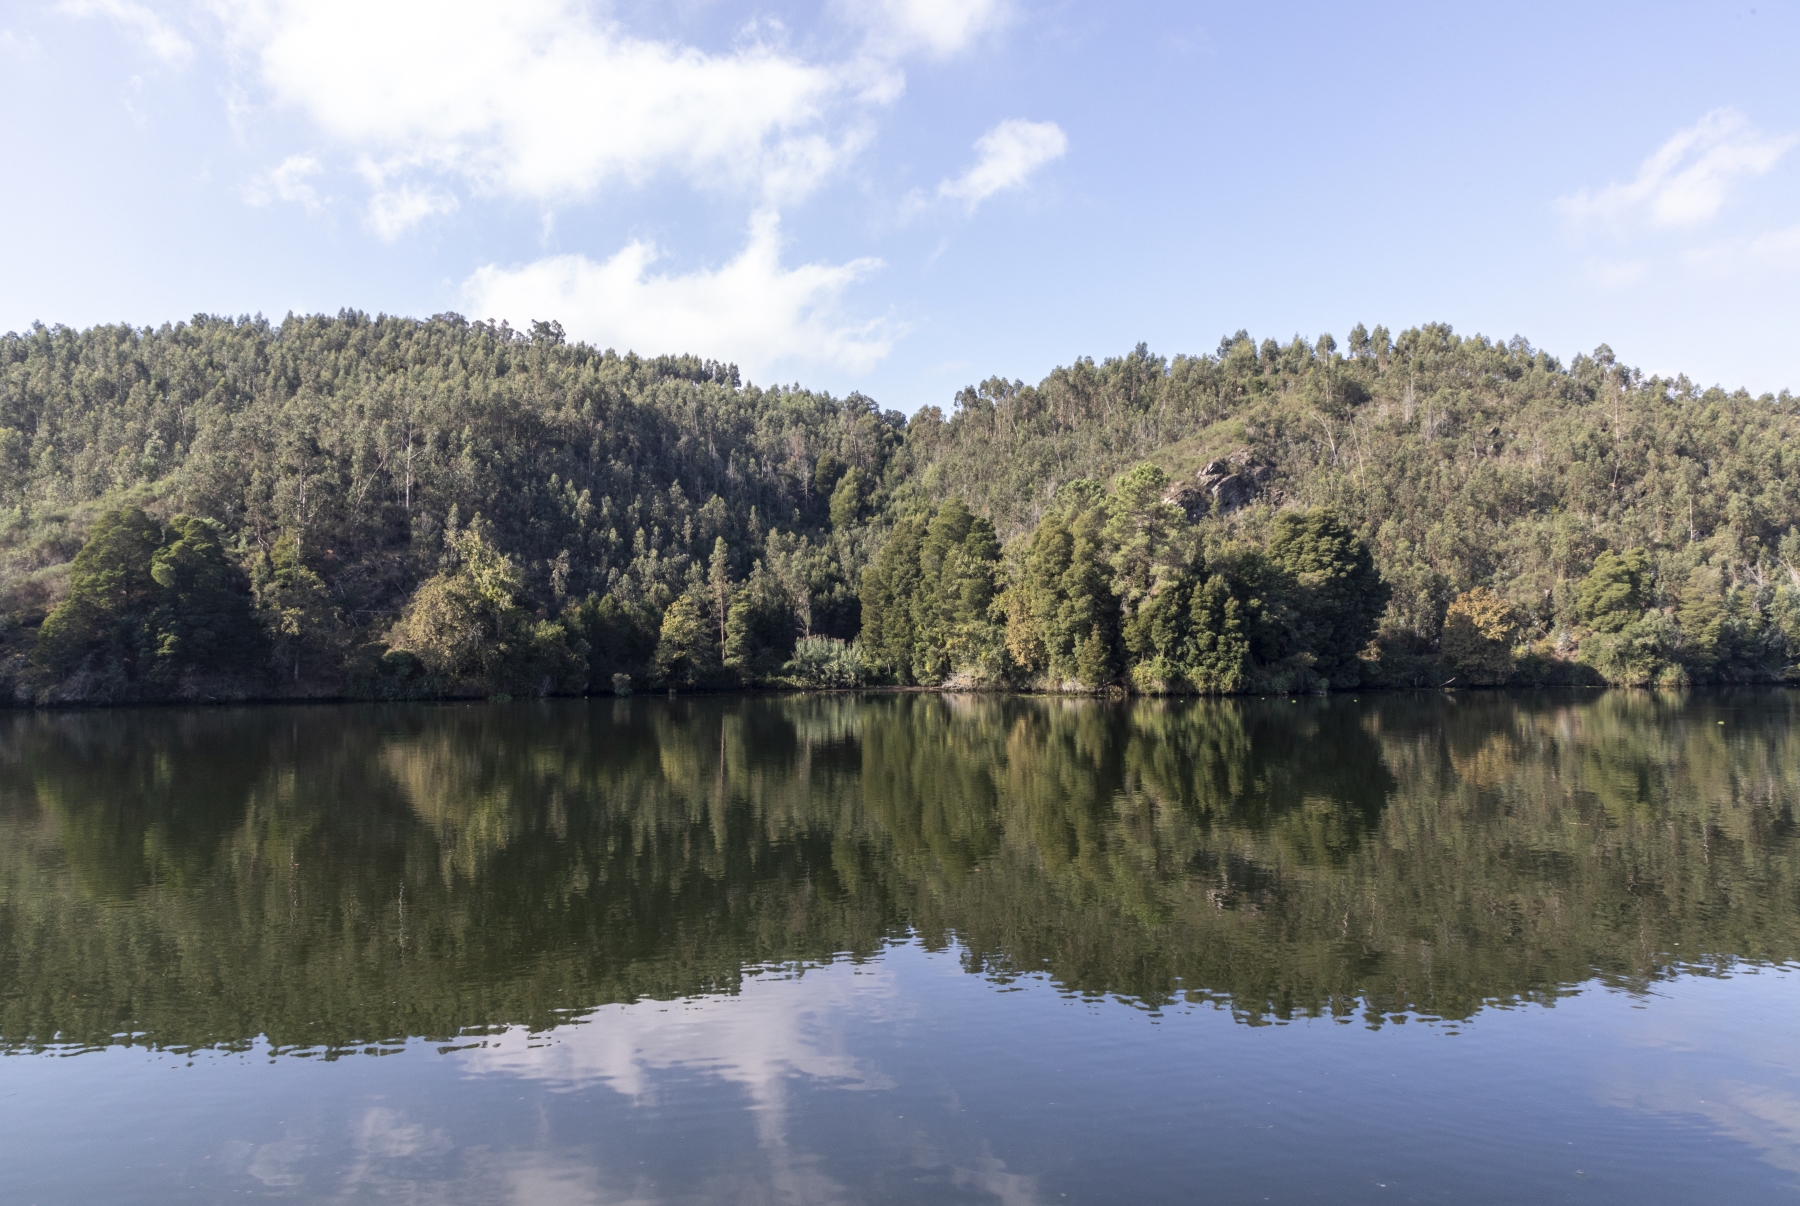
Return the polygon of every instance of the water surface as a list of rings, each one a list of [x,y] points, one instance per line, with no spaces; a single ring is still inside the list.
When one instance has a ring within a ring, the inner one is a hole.
[[[19,713],[0,721],[0,1200],[560,1202],[1788,1201],[1800,1184],[1800,876],[1793,814],[1800,787],[1800,696],[1755,694],[1476,695],[1147,703],[915,696],[682,699],[501,705]]]

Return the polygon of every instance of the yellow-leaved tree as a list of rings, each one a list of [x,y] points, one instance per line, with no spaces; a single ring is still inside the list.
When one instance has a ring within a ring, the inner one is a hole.
[[[1486,587],[1477,587],[1459,595],[1447,608],[1439,650],[1461,685],[1500,685],[1506,681],[1514,669],[1512,645],[1519,626],[1510,606]]]

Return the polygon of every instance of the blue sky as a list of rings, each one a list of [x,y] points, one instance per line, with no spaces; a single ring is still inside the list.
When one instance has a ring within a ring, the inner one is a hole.
[[[1078,355],[1207,352],[1240,327],[1263,339],[1440,321],[1502,339],[1519,333],[1564,359],[1606,341],[1626,363],[1760,392],[1800,387],[1800,168],[1800,5],[1241,5],[921,0],[829,0],[825,3],[304,0],[0,0],[0,98],[9,117],[0,328],[316,310],[561,320],[571,334],[607,346],[735,359],[756,382],[798,381],[910,411],[993,374],[1033,381]]]

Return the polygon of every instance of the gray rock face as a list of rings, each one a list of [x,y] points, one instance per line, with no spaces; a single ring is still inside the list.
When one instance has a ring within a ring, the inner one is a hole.
[[[1226,459],[1207,462],[1192,482],[1175,485],[1165,500],[1181,507],[1192,522],[1210,514],[1227,514],[1247,505],[1259,497],[1273,470],[1246,451],[1239,451]]]

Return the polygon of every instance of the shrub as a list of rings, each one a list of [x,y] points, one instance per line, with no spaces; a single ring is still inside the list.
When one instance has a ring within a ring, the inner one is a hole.
[[[827,637],[809,637],[797,642],[792,657],[783,668],[783,674],[789,685],[808,688],[852,688],[865,684],[867,677],[860,644]]]

